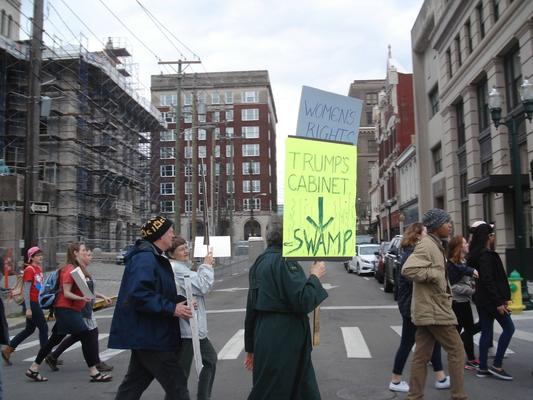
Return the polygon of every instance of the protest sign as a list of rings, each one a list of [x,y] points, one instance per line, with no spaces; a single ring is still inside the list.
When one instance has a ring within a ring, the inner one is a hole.
[[[362,100],[325,91],[306,86],[302,86],[302,91],[296,132],[296,136],[300,136],[320,140],[325,140],[348,143],[357,145],[358,133],[363,103]]]
[[[290,136],[286,142],[283,236],[283,256],[298,259],[351,258],[355,252],[356,204],[355,200],[356,192],[357,147],[353,145],[312,140]]]

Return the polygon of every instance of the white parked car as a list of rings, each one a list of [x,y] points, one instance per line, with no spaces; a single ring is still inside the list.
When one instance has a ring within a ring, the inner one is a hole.
[[[354,272],[358,274],[373,274],[376,269],[378,257],[375,253],[380,251],[380,244],[362,244],[356,246],[356,253],[352,260],[344,262],[344,265],[348,273]]]

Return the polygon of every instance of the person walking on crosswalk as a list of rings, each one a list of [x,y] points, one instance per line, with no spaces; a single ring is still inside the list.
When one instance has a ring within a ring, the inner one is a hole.
[[[413,400],[423,399],[427,372],[427,364],[437,340],[448,354],[448,367],[451,380],[450,385],[452,400],[468,400],[464,387],[464,353],[462,341],[456,328],[457,320],[452,308],[452,295],[446,269],[446,256],[442,241],[450,236],[452,227],[450,215],[442,209],[434,208],[427,211],[423,217],[423,224],[427,227],[428,235],[417,244],[412,254],[406,261],[402,269],[402,275],[413,281],[413,291],[411,307],[411,315],[413,323],[417,326],[416,337],[416,348],[412,363],[408,399]]]
[[[214,282],[213,258],[211,250],[206,256],[195,272],[189,267],[189,248],[187,243],[183,238],[178,236],[173,239],[171,246],[166,253],[170,260],[178,293],[185,296],[185,276],[190,276],[193,295],[197,303],[195,311],[197,317],[201,356],[203,367],[198,379],[197,400],[210,400],[216,371],[217,354],[208,337],[205,297],[211,290]],[[187,378],[189,377],[193,355],[192,333],[190,321],[179,319],[182,343],[179,353],[179,360],[185,372]]]
[[[178,294],[171,265],[168,259],[162,254],[171,246],[174,233],[171,221],[161,216],[150,218],[141,228],[142,239],[137,240],[133,248],[125,256],[125,267],[111,325],[108,347],[118,349],[131,349],[131,354],[128,369],[115,397],[116,400],[126,400],[139,399],[155,378],[165,390],[167,400],[190,400],[184,369],[179,364],[178,352],[181,340],[179,318],[192,318],[192,310],[186,303],[186,298]]]
[[[411,301],[413,289],[413,282],[400,274],[395,289],[397,296],[399,310],[402,316],[402,330],[400,344],[395,356],[392,376],[389,385],[389,390],[397,392],[409,392],[409,384],[401,379],[403,371],[408,357],[415,343],[415,337],[417,328],[413,323],[411,319]],[[413,251],[415,246],[423,237],[427,236],[427,231],[424,225],[418,221],[409,225],[404,232],[402,240],[400,244],[402,250],[401,259],[399,267],[400,269]],[[450,380],[444,372],[441,357],[441,345],[436,341],[431,356],[431,362],[435,375],[435,389],[446,389],[450,387]]]
[[[41,347],[44,347],[48,339],[48,327],[46,319],[39,303],[39,293],[41,289],[44,277],[42,269],[43,253],[39,247],[34,246],[27,250],[27,263],[24,269],[23,275],[24,289],[24,302],[26,310],[26,323],[25,328],[21,331],[11,340],[9,344],[2,349],[2,357],[7,365],[11,365],[10,356],[23,341],[33,334],[36,328],[39,330],[39,339]]]
[[[245,320],[245,367],[253,372],[253,386],[248,400],[288,399],[293,400],[317,400],[321,398],[311,358],[311,333],[309,325],[308,314],[328,297],[319,279],[325,274],[325,263],[321,261],[316,262],[310,267],[308,279],[299,263],[282,258],[283,231],[281,219],[273,216],[267,228],[267,248],[256,260],[249,272],[249,287]]]

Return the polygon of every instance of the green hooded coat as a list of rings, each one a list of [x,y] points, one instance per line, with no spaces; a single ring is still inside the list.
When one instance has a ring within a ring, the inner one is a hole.
[[[312,345],[308,314],[322,302],[328,295],[317,277],[313,275],[307,278],[301,266],[296,261],[288,261],[282,258],[281,248],[271,245],[257,259],[249,272],[249,287],[245,323],[245,351],[253,354],[253,388],[247,400],[317,400],[321,398],[311,359]]]

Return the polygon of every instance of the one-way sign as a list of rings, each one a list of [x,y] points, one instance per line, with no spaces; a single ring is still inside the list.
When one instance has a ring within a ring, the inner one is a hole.
[[[30,210],[32,214],[48,214],[50,210],[50,203],[48,202],[30,202]]]

